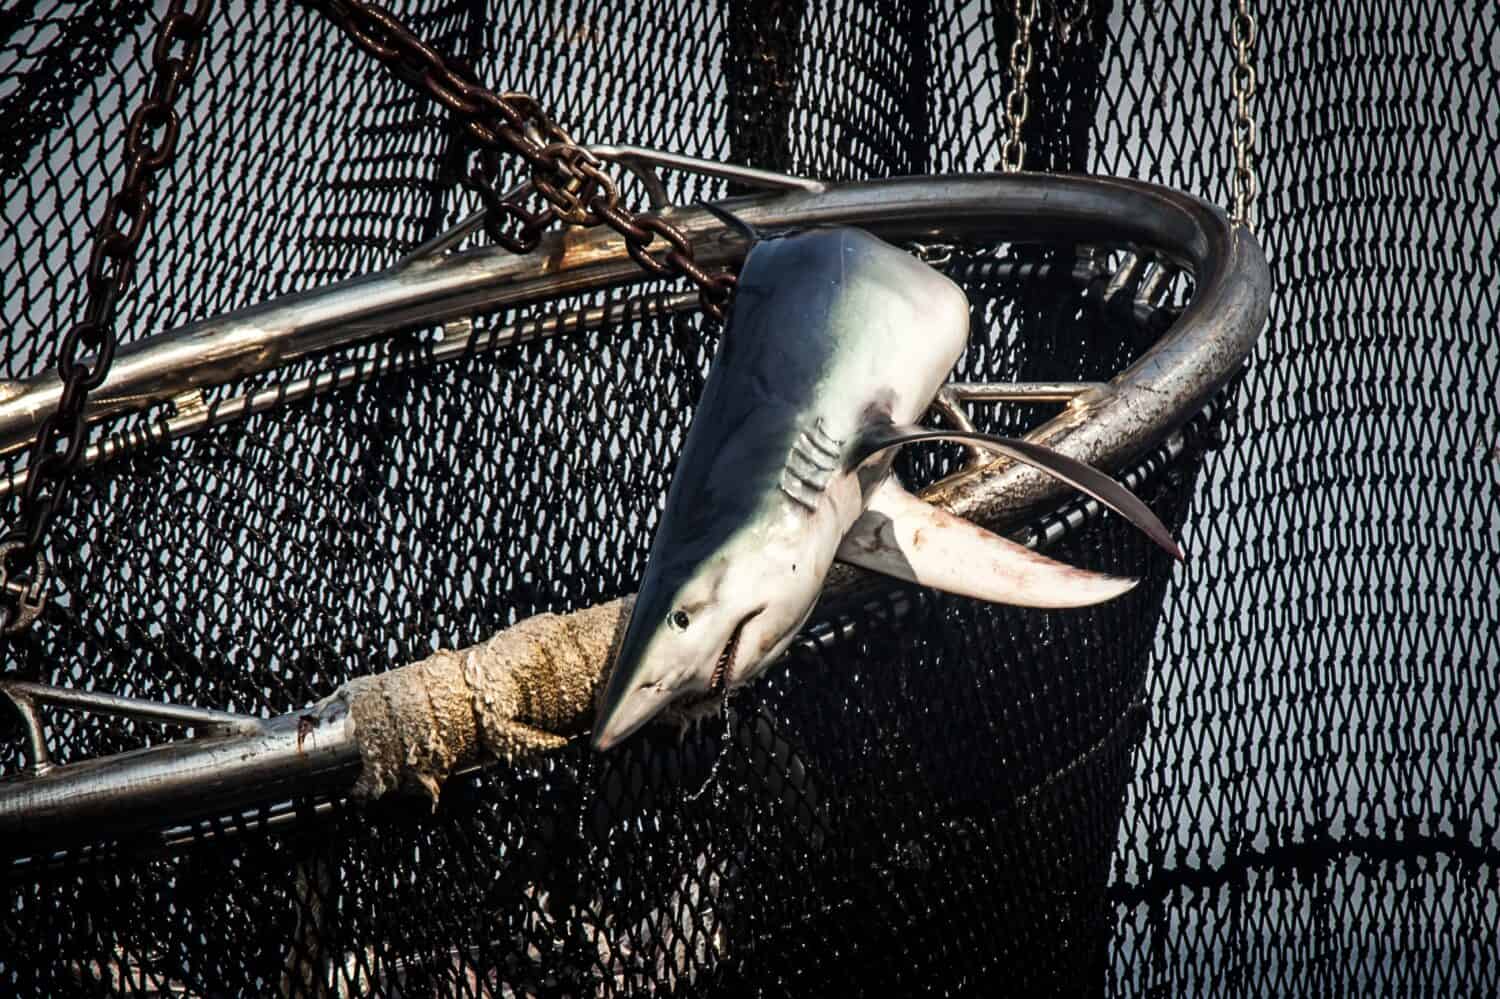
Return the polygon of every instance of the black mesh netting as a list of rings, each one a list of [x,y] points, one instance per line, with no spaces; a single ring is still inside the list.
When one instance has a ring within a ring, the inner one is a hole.
[[[1175,568],[1108,519],[1068,538],[1061,558],[1148,579],[1126,599],[1089,611],[1032,613],[921,593],[904,615],[862,610],[843,639],[801,647],[771,678],[737,699],[729,753],[700,798],[721,740],[715,723],[683,739],[663,731],[606,758],[576,747],[524,769],[493,768],[449,784],[434,814],[418,801],[300,803],[288,822],[208,821],[172,849],[120,847],[10,871],[0,921],[0,992],[232,995],[985,994],[1024,992],[1487,995],[1500,990],[1500,569],[1496,214],[1500,199],[1500,25],[1493,5],[1261,3],[1256,5],[1261,233],[1275,276],[1271,323],[1224,424],[1140,490],[1183,536],[1191,561]],[[633,589],[714,342],[697,321],[661,319],[494,352],[347,390],[93,468],[78,484],[50,538],[60,586],[42,622],[6,649],[5,670],[32,679],[259,714],[286,713],[356,676],[478,641],[523,616],[597,603]],[[655,146],[837,179],[997,168],[1013,25],[1010,4],[456,3],[400,4],[416,28],[500,88],[527,89],[588,139]],[[125,340],[385,265],[471,208],[448,123],[299,5],[227,5],[217,12],[120,329]],[[81,311],[89,225],[118,181],[124,121],[147,87],[153,3],[18,3],[0,13],[3,377],[25,378],[49,367],[58,330]],[[1111,4],[1039,5],[1027,165],[1152,179],[1225,203],[1231,166],[1228,4]],[[992,280],[983,253],[950,264],[975,304],[964,378],[1097,379],[1118,370],[1137,342],[1058,282]],[[58,717],[51,740],[59,760],[78,760],[161,737],[120,720]],[[981,412],[987,426],[1025,430],[1045,409]],[[679,201],[724,194],[718,183],[672,179]],[[955,458],[913,457],[908,475],[928,481]],[[20,766],[19,741],[6,739],[0,774]]]

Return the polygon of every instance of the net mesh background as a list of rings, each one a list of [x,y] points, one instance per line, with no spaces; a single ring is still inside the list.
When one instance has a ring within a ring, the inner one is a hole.
[[[1002,989],[1124,994],[1493,994],[1500,989],[1500,639],[1500,527],[1495,259],[1500,156],[1500,22],[1492,5],[1451,3],[1429,12],[1407,4],[1256,4],[1261,234],[1275,280],[1270,323],[1223,422],[1141,490],[1192,553],[1177,567],[1108,518],[1065,540],[1058,558],[1147,580],[1125,599],[1090,610],[1045,614],[914,592],[906,614],[860,609],[847,639],[805,646],[739,698],[719,775],[694,799],[720,752],[720,728],[655,733],[603,758],[578,746],[522,768],[494,767],[450,783],[434,812],[415,800],[299,802],[291,822],[204,821],[169,850],[125,842],[9,871],[0,925],[0,991],[24,996],[100,993],[225,995],[991,994]],[[590,605],[632,590],[715,340],[697,319],[655,319],[499,350],[346,390],[95,467],[78,481],[50,536],[59,584],[43,620],[4,650],[9,675],[263,715],[290,712],[344,681],[478,641],[524,616]],[[530,91],[587,141],[627,142],[838,179],[998,169],[1014,22],[1009,4],[808,4],[400,3],[418,33],[469,62],[492,87]],[[227,5],[213,14],[203,65],[181,106],[184,133],[117,327],[125,340],[384,266],[470,210],[452,126],[310,12],[297,5]],[[90,224],[120,179],[124,120],[148,87],[155,4],[33,2],[0,13],[3,377],[47,371],[62,326],[81,313]],[[1122,174],[1228,203],[1232,156],[1228,6],[1042,2],[1027,127],[1028,168]],[[974,331],[960,378],[1107,378],[1139,348],[1063,282],[996,280],[983,252],[949,265],[973,300]],[[49,728],[58,760],[83,759],[164,739],[161,729],[56,713]],[[1013,406],[976,413],[983,427],[1024,431],[1047,410]],[[943,450],[903,459],[908,479],[929,482],[956,461]],[[676,201],[725,195],[722,184],[673,176]],[[0,745],[0,774],[20,768],[18,728]],[[325,369],[315,358],[279,378]]]

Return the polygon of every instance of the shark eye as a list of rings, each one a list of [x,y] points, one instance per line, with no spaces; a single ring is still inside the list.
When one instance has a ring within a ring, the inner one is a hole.
[[[669,617],[669,622],[672,627],[679,631],[686,630],[690,622],[689,616],[685,611],[678,609],[673,612]]]

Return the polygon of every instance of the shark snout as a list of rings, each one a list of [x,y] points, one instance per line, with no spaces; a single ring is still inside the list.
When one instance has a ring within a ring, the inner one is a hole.
[[[592,746],[597,751],[605,751],[617,745],[667,706],[673,698],[673,693],[656,684],[644,684],[630,691],[614,705],[613,709],[602,715],[592,734]]]
[[[669,706],[697,706],[716,700],[744,673],[747,648],[741,639],[747,625],[767,608],[763,603],[745,613],[722,638],[677,661],[675,669],[670,668],[671,650],[658,642],[646,644],[640,658],[633,657],[616,662],[616,670],[621,672],[618,686],[613,680],[592,735],[593,749],[603,752],[617,745]],[[638,663],[634,670],[620,671],[623,663]],[[663,657],[654,668],[648,664],[654,654]]]

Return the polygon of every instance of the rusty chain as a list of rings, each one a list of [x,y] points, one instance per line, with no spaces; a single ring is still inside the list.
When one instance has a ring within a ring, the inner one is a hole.
[[[621,205],[620,190],[597,156],[576,142],[525,93],[494,93],[422,41],[385,8],[358,0],[303,0],[326,15],[362,48],[411,86],[448,108],[460,121],[478,156],[464,183],[479,193],[489,211],[485,226],[497,243],[519,254],[535,249],[544,230],[557,221],[576,226],[607,225],[624,237],[631,257],[653,275],[685,275],[698,286],[705,313],[719,320],[736,282],[733,274],[702,269],[682,231],[659,217],[634,213]],[[86,280],[88,298],[83,319],[64,334],[58,346],[57,369],[62,386],[58,404],[41,425],[30,449],[18,526],[0,539],[0,634],[12,634],[29,626],[45,607],[48,565],[40,545],[88,442],[85,401],[106,379],[118,344],[114,326],[118,304],[134,274],[137,250],[152,215],[156,176],[173,162],[181,127],[175,104],[199,62],[211,0],[198,0],[189,11],[186,0],[171,0],[152,49],[153,82],[146,100],[129,119],[125,143],[126,177],[95,227]],[[525,207],[525,192],[504,199],[494,191],[501,153],[519,154],[530,166],[529,189],[547,202],[539,212]]]
[[[57,406],[42,423],[29,451],[26,482],[21,492],[20,523],[0,541],[0,633],[13,634],[29,626],[45,607],[48,566],[41,544],[84,452],[89,432],[84,409],[89,395],[105,381],[119,343],[114,325],[119,302],[133,278],[138,247],[155,209],[152,199],[157,176],[174,161],[181,123],[174,105],[199,63],[211,0],[200,0],[188,11],[185,0],[173,0],[159,26],[151,53],[153,76],[148,96],[130,117],[125,136],[125,176],[118,190],[107,201],[92,234],[92,248],[85,276],[87,299],[83,318],[64,333],[58,345],[56,368],[62,387]]]
[[[1029,110],[1028,81],[1034,58],[1031,36],[1036,14],[1036,0],[1014,0],[1016,32],[1009,54],[1011,85],[1005,103],[1006,135],[1001,148],[1002,170],[1008,174],[1022,170],[1025,152],[1023,129]]]
[[[496,93],[482,86],[470,72],[431,48],[388,10],[366,0],[302,0],[334,22],[348,37],[405,83],[451,111],[476,150],[478,162],[465,177],[465,185],[479,194],[487,209],[486,230],[497,243],[519,254],[536,248],[543,230],[555,222],[576,226],[605,225],[624,237],[630,256],[647,271],[658,276],[683,275],[697,285],[705,313],[721,320],[736,279],[730,272],[709,272],[696,263],[691,246],[681,231],[658,216],[634,213],[622,205],[619,188],[597,156],[575,141],[529,95],[514,92]],[[542,197],[547,206],[534,213],[524,205],[525,192],[507,199],[497,194],[494,185],[502,152],[520,156],[530,166],[529,190]]]

